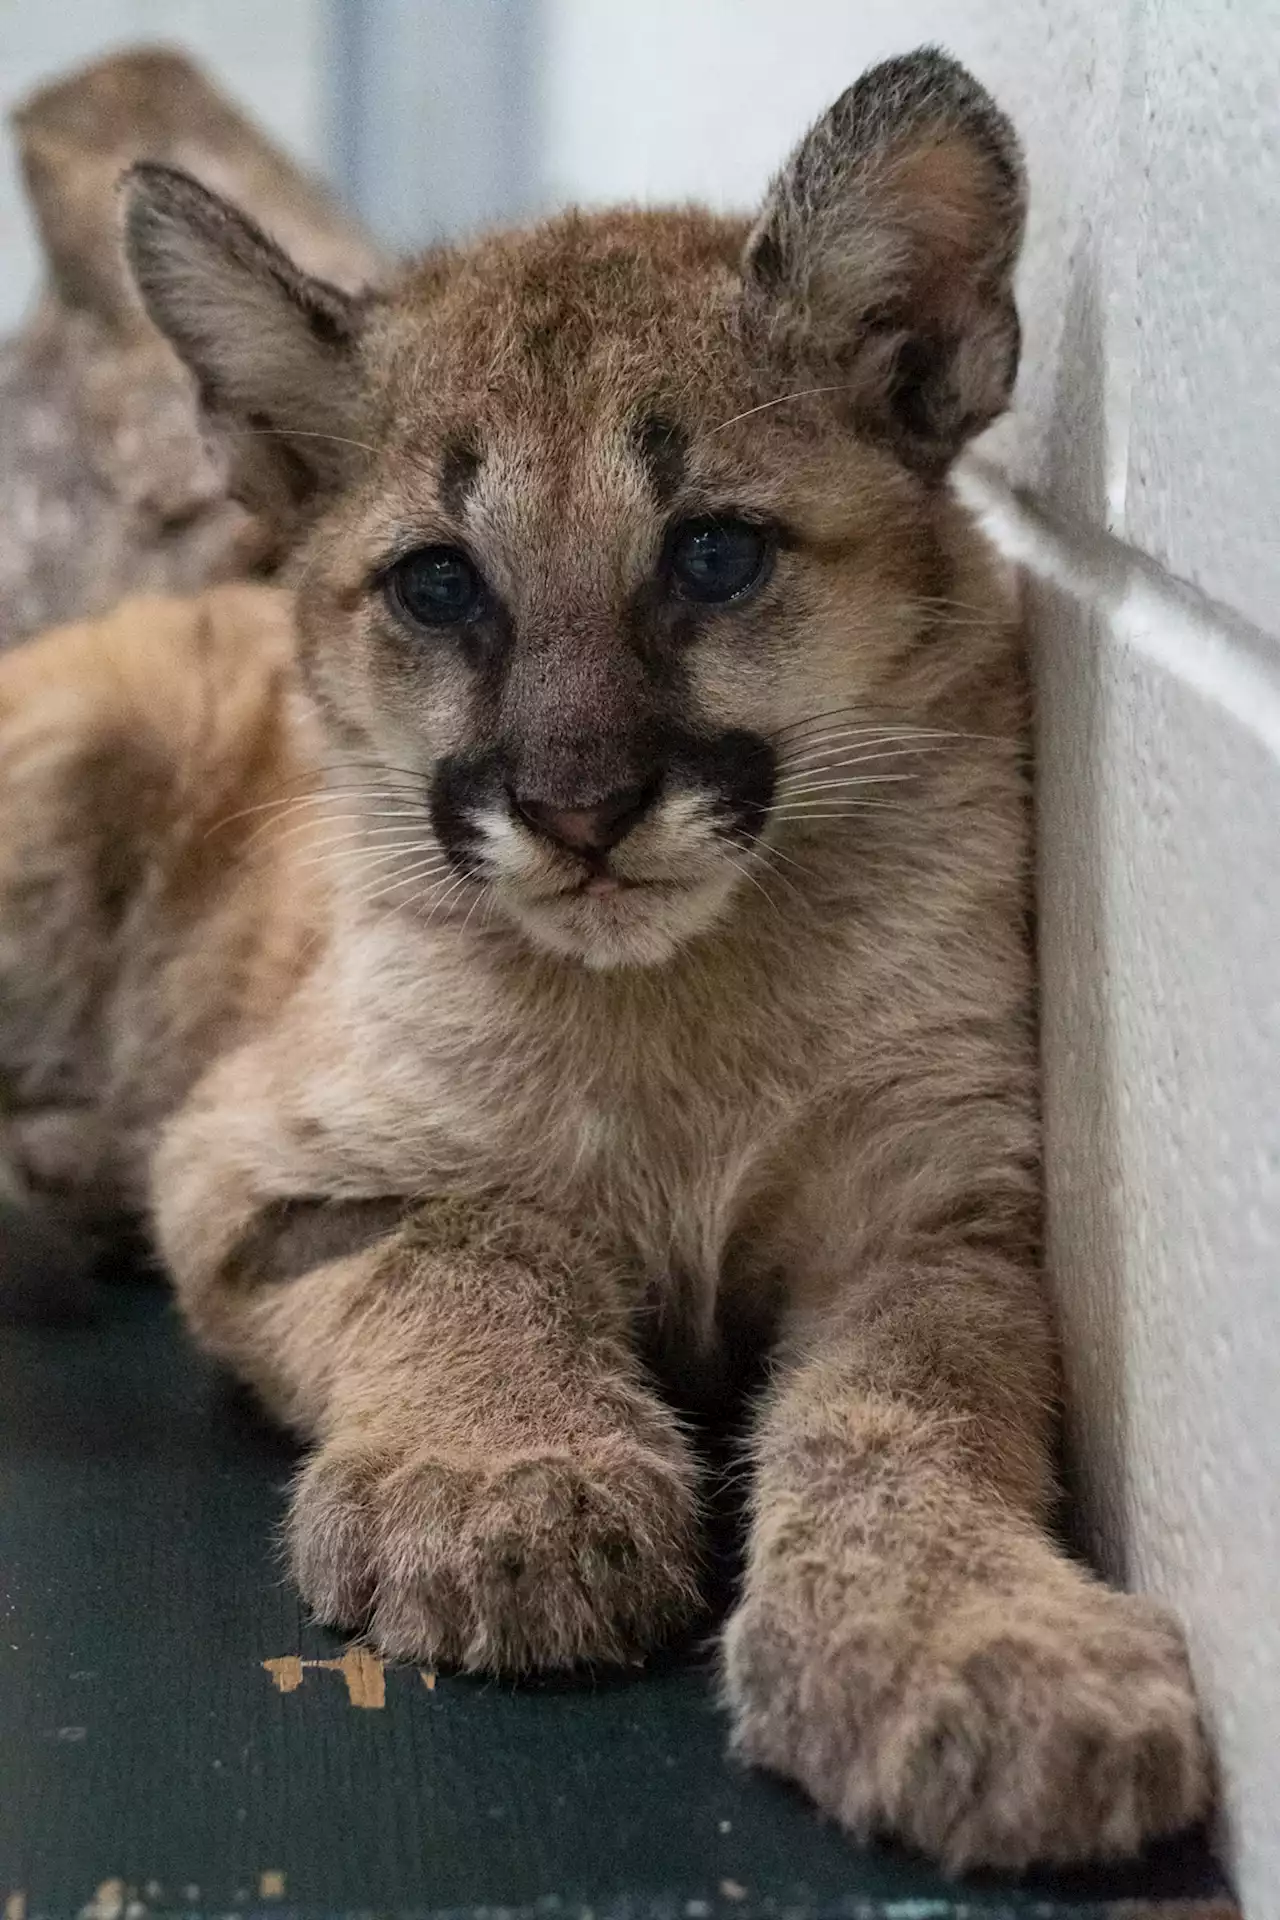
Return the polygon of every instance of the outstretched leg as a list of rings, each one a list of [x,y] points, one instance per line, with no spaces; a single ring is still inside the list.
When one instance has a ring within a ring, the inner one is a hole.
[[[1062,1554],[1042,1528],[1049,1491],[1048,1438],[1054,1383],[1049,1330],[1028,1245],[1035,1229],[1032,1183],[996,1151],[992,1132],[964,1118],[952,1135],[926,1128],[874,1142],[863,1158],[877,1176],[858,1185],[842,1160],[814,1171],[793,1229],[809,1246],[796,1260],[798,1296],[757,1432],[752,1534],[743,1600],[725,1636],[725,1676],[738,1751],[796,1780],[856,1835],[890,1831],[957,1869],[1120,1855],[1190,1822],[1205,1808],[1208,1766],[1179,1632],[1155,1604],[1109,1590]]]
[[[533,1210],[486,1201],[268,1200],[234,1164],[237,1110],[206,1110],[176,1121],[159,1156],[156,1185],[159,1236],[195,1332],[261,1390],[274,1409],[316,1443],[296,1485],[288,1532],[293,1565],[302,1593],[323,1621],[366,1628],[384,1653],[479,1669],[514,1671],[633,1656],[670,1635],[698,1608],[696,1473],[678,1423],[650,1389],[630,1345],[626,1274],[597,1244]]]

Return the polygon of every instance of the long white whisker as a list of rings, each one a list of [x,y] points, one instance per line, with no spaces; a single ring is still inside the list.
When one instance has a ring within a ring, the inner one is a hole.
[[[419,805],[415,807],[367,809],[359,809],[345,818],[364,818],[370,820],[395,819],[412,819],[423,823],[427,817],[425,809]]]
[[[850,757],[861,756],[868,759],[892,757],[907,754],[934,753],[953,750],[950,742],[924,737],[917,739],[884,735],[852,739],[837,735],[818,744],[808,743],[795,757],[784,762],[786,766],[800,766],[810,759],[838,754]]]
[[[459,929],[460,935],[465,933],[478,907],[486,897],[483,891],[477,890],[475,897],[463,920],[461,928]]]
[[[779,791],[794,790],[797,782],[829,774],[845,774],[886,759],[896,759],[898,754],[856,755],[843,758],[830,758],[799,766],[787,772],[778,782]],[[923,777],[924,769],[912,768],[894,777],[905,779],[918,779]]]
[[[857,716],[859,725],[869,731],[887,731],[902,730],[914,733],[918,732],[950,734],[956,730],[927,725],[915,718],[905,715],[900,718],[880,712],[861,700],[806,715],[776,730],[775,737],[781,737],[829,721],[839,721],[844,724],[848,715]]]
[[[770,864],[773,859],[780,859],[808,878],[816,877],[814,871],[767,841],[749,843],[736,840],[733,842],[745,853],[753,853]],[[783,880],[787,877],[779,875]]]
[[[401,872],[407,875],[418,872],[429,872],[433,866],[443,870],[453,865],[448,855],[430,843],[420,843],[416,846],[380,852],[358,863],[358,871],[376,878],[378,870],[385,871],[399,863]],[[347,854],[346,859],[355,860],[356,856]]]
[[[251,437],[312,438],[352,446],[376,456],[382,449],[349,437],[320,431],[287,428],[241,428],[242,432]]]
[[[426,814],[423,808],[406,808],[401,810],[354,807],[342,813],[327,811],[313,812],[309,801],[299,801],[292,807],[258,823],[246,837],[244,845],[249,848],[299,813],[305,816],[295,828],[278,836],[283,840],[294,832],[363,819],[408,819],[426,823]]]
[[[899,753],[927,750],[940,751],[953,749],[952,741],[927,734],[896,734],[880,733],[867,735],[834,728],[829,732],[801,742],[797,750],[784,756],[784,765],[798,765],[812,757],[827,753],[862,751],[870,753],[873,749],[886,748]]]
[[[756,889],[760,893],[775,912],[781,914],[781,910],[776,902],[756,877],[752,875],[747,867],[726,853],[724,857],[731,868]]]
[[[354,793],[362,793],[375,800],[398,800],[411,798],[413,789],[383,789],[353,782],[331,787],[318,786],[307,792],[290,794],[242,808],[222,817],[206,831],[206,838],[238,821],[261,813],[280,812],[309,806],[327,804],[330,799],[340,799]]]
[[[310,833],[319,833],[328,828],[386,818],[397,818],[402,816],[384,815],[355,812],[326,817],[318,821],[309,819],[285,828],[278,834],[278,844],[283,844]],[[402,827],[371,827],[354,824],[351,831],[337,838],[342,839],[380,838],[387,835],[420,833],[429,828],[429,824],[419,811],[402,815],[408,824]],[[323,846],[338,844],[335,840],[326,839],[318,844]]]
[[[447,866],[453,864],[447,852],[432,841],[424,841],[415,847],[411,846],[379,850],[371,853],[366,864],[370,867],[399,860],[405,875],[431,865]]]
[[[798,785],[813,779],[830,775],[838,775],[853,780],[860,776],[860,770],[865,766],[896,757],[887,754],[820,761],[799,767],[787,773],[778,783],[778,791],[795,791]],[[900,780],[922,779],[925,771],[915,766],[889,776],[869,774],[863,777],[869,780],[892,778]]]
[[[406,861],[436,853],[443,859],[447,858],[432,840],[420,839],[407,843],[389,845],[376,841],[367,849],[358,845],[342,846],[341,842],[364,837],[347,835],[328,843],[294,862],[296,871],[303,871],[310,867],[327,865],[332,861],[357,863],[362,871],[369,871],[396,861]]]
[[[1004,618],[999,612],[989,608],[985,609],[973,603],[962,602],[945,596],[920,595],[912,598],[910,605],[928,612],[943,612],[953,610],[977,616],[979,621],[989,625],[1000,624]]]
[[[376,876],[372,890],[367,888],[348,896],[354,905],[369,905],[400,887],[414,881],[439,884],[431,881],[430,876],[447,868],[449,864],[446,858],[437,854],[392,876],[388,881],[385,875]]]
[[[850,791],[856,788],[874,785],[904,783],[917,778],[912,774],[887,774],[883,775],[849,775],[842,779],[807,781],[791,786],[780,796],[784,803],[798,797],[817,792],[837,790]]]
[[[422,767],[405,768],[393,763],[383,762],[375,758],[346,760],[326,758],[324,769],[326,775],[336,772],[366,774],[378,778],[388,775],[401,776],[420,789],[426,784],[427,774]]]
[[[453,882],[430,906],[425,917],[425,924],[429,924],[439,911],[448,904],[470,880],[470,876],[460,873]]]
[[[890,802],[868,801],[851,801],[841,808],[817,807],[810,803],[778,809],[772,817],[778,821],[829,819],[852,817],[859,812],[878,811],[890,811],[910,816],[916,810]]]
[[[925,726],[909,715],[903,715],[900,719],[864,701],[856,701],[808,715],[775,730],[773,737],[780,741],[793,734],[802,732],[828,721],[844,723],[845,716],[856,716],[860,724],[870,730],[892,732],[902,731],[948,738],[984,741],[1002,741],[1009,737],[947,728]]]
[[[917,715],[887,711],[863,699],[842,703],[834,707],[804,714],[774,730],[774,738],[783,738],[790,734],[827,721],[843,720],[848,716],[856,716],[861,724],[871,728],[882,729],[901,727],[914,730],[921,728],[922,722]]]
[[[731,842],[745,858],[765,867],[771,877],[787,887],[803,904],[804,896],[796,882],[787,874],[777,871],[773,864],[775,858],[782,860],[799,872],[807,874],[809,870],[777,848],[766,842],[748,843],[734,837]]]
[[[790,751],[793,744],[801,749],[811,747],[819,741],[831,738],[888,742],[899,740],[907,741],[924,740],[948,743],[977,736],[967,736],[950,730],[890,725],[882,722],[876,725],[856,724],[832,719],[832,724],[816,728],[794,729],[789,736],[781,736],[778,743],[783,751]]]
[[[804,398],[850,390],[848,382],[834,385],[818,386],[789,393],[766,401],[750,408],[708,430],[708,437],[764,411]]]
[[[347,761],[327,759],[300,769],[296,774],[281,782],[279,791],[285,794],[303,785],[320,792],[340,784],[333,777],[339,774],[357,776],[349,783],[363,788],[371,782],[378,786],[404,783],[420,790],[427,779],[422,769],[407,769],[374,761]],[[389,782],[388,776],[395,776],[394,781]],[[256,810],[248,807],[245,812]]]

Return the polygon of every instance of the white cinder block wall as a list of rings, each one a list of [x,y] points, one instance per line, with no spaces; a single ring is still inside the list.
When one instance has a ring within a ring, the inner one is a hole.
[[[871,60],[935,39],[969,62],[1019,123],[1028,151],[1033,209],[1021,298],[1027,339],[1017,416],[988,447],[1070,532],[1054,541],[997,483],[983,494],[998,531],[1046,576],[1031,594],[1038,693],[1042,948],[1051,1256],[1069,1369],[1072,1445],[1092,1551],[1113,1578],[1165,1596],[1183,1619],[1225,1776],[1224,1846],[1249,1920],[1280,1917],[1280,4],[1275,0],[859,0],[550,0],[543,81],[544,188],[548,199],[689,196],[748,205],[802,125]]]

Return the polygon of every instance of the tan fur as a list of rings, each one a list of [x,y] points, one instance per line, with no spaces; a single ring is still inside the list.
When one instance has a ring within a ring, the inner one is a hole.
[[[738,1752],[794,1778],[856,1834],[888,1829],[957,1867],[1126,1852],[1202,1810],[1207,1768],[1180,1641],[1158,1610],[1094,1583],[1045,1534],[1056,1367],[1041,1277],[1023,647],[991,558],[936,474],[1011,374],[1003,320],[1019,210],[1008,130],[958,69],[924,55],[870,78],[810,137],[755,230],[697,212],[576,216],[430,258],[360,313],[294,272],[233,214],[169,174],[139,180],[132,241],[148,298],[233,416],[262,411],[295,446],[262,481],[297,519],[300,694],[291,689],[277,602],[241,595],[122,611],[107,628],[58,635],[3,669],[5,989],[39,1099],[38,1034],[50,1034],[127,1190],[146,1163],[158,1237],[194,1332],[312,1443],[290,1520],[294,1571],[312,1607],[397,1655],[516,1670],[638,1652],[693,1615],[698,1587],[697,1462],[639,1356],[710,1369],[735,1323],[772,1356],[753,1431],[752,1533],[743,1594],[725,1635],[724,1688]],[[451,759],[498,743],[512,779],[567,808],[631,783],[649,710],[771,742],[779,772],[762,837],[727,839],[675,774],[608,865],[651,891],[581,892],[582,863],[496,799],[478,811],[483,877],[447,861],[426,806]],[[833,338],[822,261],[796,264],[840,226],[829,194],[873,235],[886,177],[891,228],[917,175],[911,244],[926,235],[940,165],[943,244],[961,210],[971,268],[955,342],[932,334],[934,285],[893,242],[874,320],[844,316],[856,350]],[[715,507],[778,521],[788,533],[755,596],[681,627],[654,583],[668,523]],[[464,542],[507,609],[507,627],[470,645],[404,631],[377,586],[389,554]],[[106,845],[137,860],[124,925],[93,901]],[[637,409],[679,430],[680,472],[661,433],[637,451]],[[310,797],[208,829],[261,799],[309,791]],[[966,167],[941,150],[930,102],[949,141],[970,130]],[[340,442],[308,458],[325,418]]]
[[[210,1058],[273,1012],[312,931],[314,884],[303,874],[282,880],[278,836],[260,834],[258,804],[286,790],[306,793],[316,755],[305,716],[288,711],[294,683],[289,597],[265,588],[225,586],[192,603],[156,598],[128,603],[105,620],[59,629],[12,652],[0,668],[0,886],[1,1119],[5,1122],[9,1160],[36,1186],[87,1192],[115,1210],[142,1205],[156,1127],[179,1104]]]

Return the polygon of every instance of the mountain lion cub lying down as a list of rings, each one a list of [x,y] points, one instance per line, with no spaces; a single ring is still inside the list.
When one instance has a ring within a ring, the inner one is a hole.
[[[296,607],[263,587],[137,605],[17,651],[0,675],[2,1052],[10,1150],[31,1180],[149,1207],[194,1333],[311,1443],[289,1519],[293,1569],[310,1606],[393,1656],[509,1671],[636,1655],[690,1621],[699,1606],[699,1471],[688,1433],[654,1384],[746,1343],[770,1360],[751,1423],[751,1533],[742,1593],[723,1640],[723,1685],[738,1753],[794,1779],[856,1835],[889,1830],[957,1867],[1123,1853],[1201,1812],[1208,1771],[1180,1638],[1154,1605],[1105,1590],[1045,1533],[1056,1369],[1039,1263],[1039,1176],[1022,644],[991,557],[943,481],[954,454],[1007,404],[1018,354],[1010,281],[1023,222],[1021,168],[1010,127],[963,70],[927,51],[867,74],[806,137],[752,224],[692,210],[577,214],[425,256],[382,291],[354,297],[305,276],[249,221],[177,170],[140,166],[128,185],[128,248],[143,296],[234,444],[242,487],[296,542]]]

